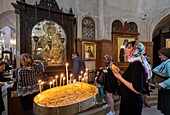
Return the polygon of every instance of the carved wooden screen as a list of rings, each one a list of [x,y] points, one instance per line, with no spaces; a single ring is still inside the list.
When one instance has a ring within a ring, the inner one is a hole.
[[[112,41],[113,53],[112,57],[113,55],[113,60],[118,63],[118,65],[121,69],[122,70],[124,71],[126,68],[128,64],[126,58],[125,58],[123,53],[124,53],[123,49],[125,48],[126,43],[130,41],[137,40],[138,38],[139,33],[137,31],[137,27],[134,23],[130,23],[124,22],[124,24],[120,23],[122,22],[118,20],[115,20],[112,24]]]
[[[53,22],[59,25],[57,28],[62,27],[62,31],[65,33],[64,36],[65,37],[64,40],[65,50],[61,50],[64,51],[65,51],[65,53],[64,58],[65,56],[64,62],[60,63],[60,62],[55,65],[48,65],[47,70],[46,68],[45,74],[48,76],[53,76],[60,73],[65,71],[65,64],[66,62],[69,63],[70,67],[72,66],[72,60],[71,55],[74,50],[75,46],[75,39],[74,35],[75,19],[71,7],[68,13],[63,12],[62,8],[60,9],[56,1],[57,0],[39,0],[41,1],[37,4],[31,5],[26,3],[25,0],[21,0],[23,1],[17,1],[17,3],[12,3],[12,4],[15,9],[17,14],[19,14],[19,21],[18,19],[19,26],[20,36],[19,34],[20,40],[20,53],[32,53],[32,47],[34,47],[32,43],[33,43],[32,40],[34,39],[36,40],[36,36],[34,36],[35,38],[33,38],[32,33],[33,28],[40,22],[46,21],[49,22]],[[49,49],[52,48],[50,39],[47,40]],[[64,39],[60,39],[61,43],[63,40]]]
[[[32,30],[35,25],[45,20],[54,22],[61,26],[63,30],[65,33],[66,39],[65,37],[66,45],[66,61],[69,62],[71,61],[71,53],[73,52],[75,43],[74,40],[74,29],[73,31],[74,23],[74,14],[72,14],[72,9],[70,9],[69,13],[66,13],[61,10],[63,9],[60,9],[56,1],[54,0],[39,0],[41,1],[37,4],[33,5],[28,4],[24,1],[17,1],[17,4],[13,3],[12,4],[16,10],[16,14],[17,12],[19,14],[20,24],[20,46],[21,54],[26,52],[27,53],[31,53],[32,51]]]

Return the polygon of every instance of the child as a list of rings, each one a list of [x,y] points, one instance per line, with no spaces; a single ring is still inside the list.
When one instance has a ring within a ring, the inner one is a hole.
[[[98,83],[97,82],[97,77],[101,74],[101,70],[97,70],[95,79],[94,84],[98,89],[98,94],[101,98],[103,103],[107,103],[106,102],[104,99],[104,94],[103,87]],[[96,103],[97,104],[98,104],[97,100]]]

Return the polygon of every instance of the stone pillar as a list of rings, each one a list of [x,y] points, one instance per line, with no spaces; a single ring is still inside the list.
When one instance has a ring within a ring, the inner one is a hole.
[[[20,18],[19,14],[16,14],[16,66],[17,68],[20,67],[20,58],[19,60],[20,56]]]
[[[99,0],[99,6],[98,11],[100,15],[99,16],[99,37],[98,35],[99,39],[104,39],[105,28],[104,24],[105,26],[104,21],[104,17],[103,8],[104,4],[103,6],[103,0]]]

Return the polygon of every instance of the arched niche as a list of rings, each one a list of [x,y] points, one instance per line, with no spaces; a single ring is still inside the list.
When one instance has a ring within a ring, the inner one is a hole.
[[[21,0],[22,1],[17,1],[17,4],[13,3],[12,4],[16,10],[16,13],[19,14],[19,18],[20,28],[19,26],[20,34],[20,53],[30,53],[33,55],[36,53],[32,53],[35,51],[35,44],[32,39],[36,39],[32,37],[35,37],[33,33],[33,29],[41,23],[51,22],[54,23],[56,28],[60,27],[62,28],[61,30],[64,34],[64,44],[63,44],[65,49],[64,52],[65,52],[64,59],[62,62],[63,63],[54,63],[56,64],[51,66],[51,63],[48,67],[47,70],[50,70],[46,73],[51,74],[57,73],[57,71],[61,71],[62,69],[64,72],[64,67],[66,62],[71,64],[72,59],[71,58],[71,54],[74,50],[75,45],[74,36],[74,23],[75,19],[71,7],[69,13],[66,13],[62,11],[63,8],[60,9],[56,1],[54,0],[39,0],[41,1],[37,4],[36,2],[34,5],[27,4],[25,1]],[[42,36],[38,36],[38,37],[42,37],[43,35]],[[59,38],[60,40],[62,39],[60,38]]]

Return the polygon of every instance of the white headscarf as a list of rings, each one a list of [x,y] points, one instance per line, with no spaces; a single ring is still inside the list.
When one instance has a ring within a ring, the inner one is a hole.
[[[132,50],[134,51],[132,51],[130,56],[128,56],[128,62],[140,61],[142,64],[145,70],[146,75],[147,79],[150,79],[152,76],[152,72],[151,67],[147,60],[146,61],[146,56],[143,55],[146,54],[144,45],[140,42],[136,41],[136,42],[133,49]]]

